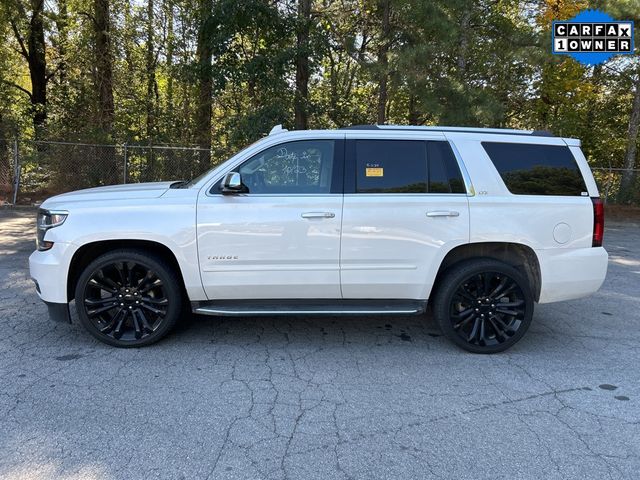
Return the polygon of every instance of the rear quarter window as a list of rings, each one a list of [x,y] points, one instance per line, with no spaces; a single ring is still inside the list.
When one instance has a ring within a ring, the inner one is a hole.
[[[527,195],[583,196],[588,195],[585,183],[576,161],[571,152],[567,146],[510,143],[488,142],[482,142],[483,147],[502,178],[509,191],[514,194]]]

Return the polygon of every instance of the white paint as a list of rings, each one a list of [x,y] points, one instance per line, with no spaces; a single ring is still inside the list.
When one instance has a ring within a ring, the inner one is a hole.
[[[33,253],[30,258],[31,274],[39,283],[44,301],[67,303],[66,285],[70,261],[81,246],[98,241],[138,239],[157,242],[169,248],[177,258],[190,300],[278,298],[315,298],[428,299],[440,264],[451,248],[471,242],[513,242],[531,247],[537,255],[542,275],[541,303],[581,297],[598,290],[606,274],[607,254],[603,248],[592,248],[593,210],[590,198],[516,195],[510,193],[479,143],[483,140],[569,146],[584,176],[589,196],[598,196],[597,187],[577,140],[527,135],[523,132],[488,133],[474,128],[459,133],[455,128],[442,130],[428,129],[321,131],[281,131],[256,142],[198,180],[191,188],[169,189],[170,182],[103,187],[60,195],[47,200],[41,207],[69,211],[65,224],[47,231],[44,239],[55,243],[50,251]],[[227,173],[235,170],[241,163],[269,147],[294,140],[347,138],[450,140],[465,178],[467,195],[364,194],[224,196],[210,193],[211,187]]]

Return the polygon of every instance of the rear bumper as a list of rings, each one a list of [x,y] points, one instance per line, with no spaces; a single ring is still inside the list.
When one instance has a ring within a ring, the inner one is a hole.
[[[608,261],[608,255],[605,249],[601,247],[595,248],[537,250],[536,253],[539,259],[541,274],[541,289],[539,303],[548,303],[579,298],[589,295],[597,291],[603,283],[606,276]]]

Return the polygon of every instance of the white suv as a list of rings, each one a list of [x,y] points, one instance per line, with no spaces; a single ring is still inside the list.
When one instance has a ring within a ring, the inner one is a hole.
[[[58,195],[44,202],[39,212],[37,250],[30,257],[30,270],[40,297],[47,303],[52,318],[69,321],[68,302],[74,298],[79,318],[89,332],[103,342],[119,347],[142,346],[158,340],[170,331],[189,304],[195,313],[215,315],[372,315],[423,314],[429,305],[445,335],[465,350],[482,353],[500,352],[518,342],[531,323],[534,302],[545,303],[578,298],[596,292],[606,276],[608,256],[603,247],[603,207],[579,141],[534,131],[433,127],[361,126],[337,130],[288,132],[278,126],[267,136],[196,180],[100,187]]]

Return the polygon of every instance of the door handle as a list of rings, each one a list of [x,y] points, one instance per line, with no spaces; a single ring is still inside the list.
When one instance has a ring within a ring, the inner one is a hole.
[[[311,218],[334,218],[335,214],[331,212],[307,212],[301,214],[301,217],[306,219]]]
[[[461,214],[457,211],[431,211],[426,213],[427,218],[428,217],[457,217]]]

